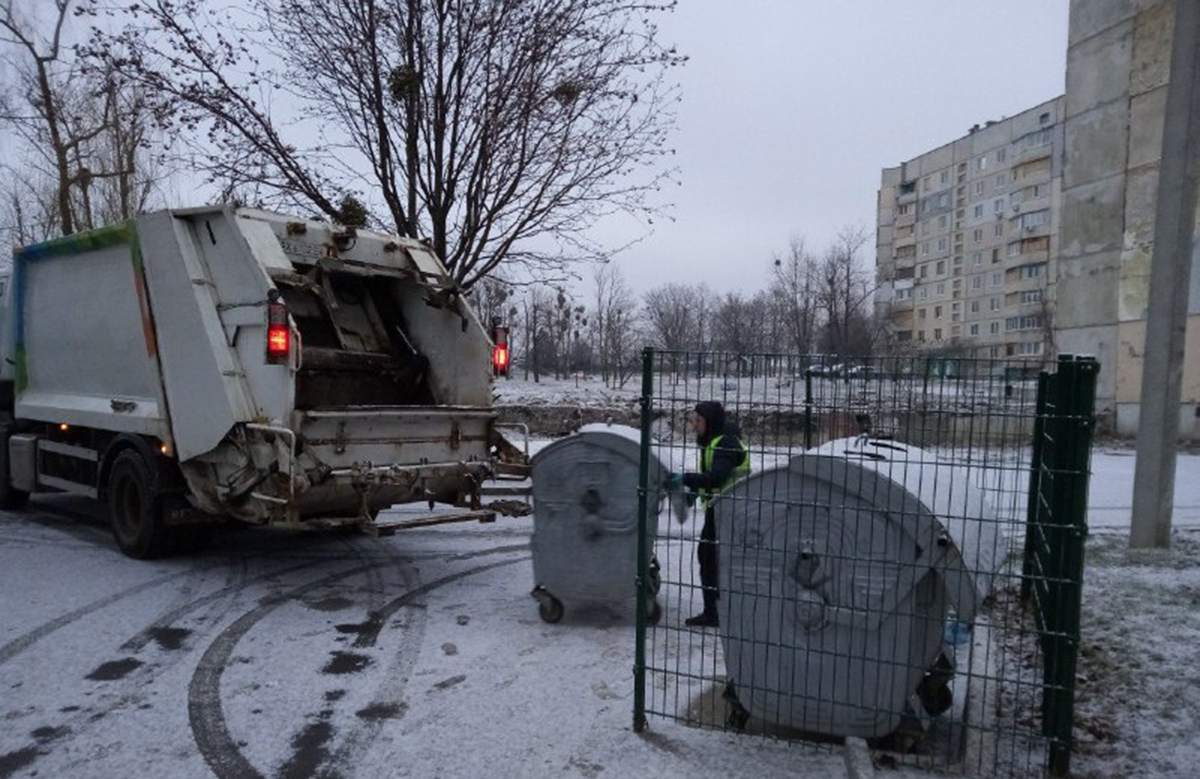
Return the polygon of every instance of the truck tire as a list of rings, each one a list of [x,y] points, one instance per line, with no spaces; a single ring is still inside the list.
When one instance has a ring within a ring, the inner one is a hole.
[[[11,485],[8,463],[9,459],[8,444],[11,428],[7,425],[0,427],[0,509],[9,510],[16,510],[24,506],[29,497],[29,492],[17,489]]]
[[[169,530],[164,527],[162,504],[155,472],[137,450],[129,449],[118,453],[109,472],[107,494],[111,525],[116,543],[123,553],[135,559],[148,559],[161,556],[171,551]]]

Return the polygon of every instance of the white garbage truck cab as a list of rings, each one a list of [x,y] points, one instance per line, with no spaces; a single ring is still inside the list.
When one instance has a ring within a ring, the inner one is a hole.
[[[436,256],[423,243],[380,233],[230,206],[153,212],[124,223],[16,250],[2,296],[0,398],[3,403],[0,504],[17,507],[33,491],[65,491],[100,499],[108,505],[118,545],[133,557],[153,556],[195,543],[215,523],[230,521],[309,528],[353,524],[375,529],[379,511],[399,503],[434,502],[472,509],[467,518],[491,519],[480,503],[481,484],[507,467],[492,405],[490,339]]]

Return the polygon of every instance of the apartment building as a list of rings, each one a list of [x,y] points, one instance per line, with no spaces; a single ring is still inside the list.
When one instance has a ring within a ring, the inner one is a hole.
[[[1006,119],[975,126],[965,136],[895,167],[884,169],[878,199],[876,313],[883,320],[895,348],[983,358],[1051,358],[1054,351],[1054,299],[1061,195],[1064,98],[1059,97]]]

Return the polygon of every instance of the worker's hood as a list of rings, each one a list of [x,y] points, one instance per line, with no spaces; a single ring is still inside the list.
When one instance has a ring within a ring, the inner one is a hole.
[[[722,435],[726,429],[726,416],[723,406],[715,401],[702,401],[696,405],[694,410],[696,414],[704,419],[706,423],[706,430],[704,435],[698,436],[699,445],[705,445],[716,437]]]

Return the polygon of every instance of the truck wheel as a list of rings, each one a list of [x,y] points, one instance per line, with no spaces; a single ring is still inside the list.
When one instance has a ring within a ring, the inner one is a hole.
[[[23,507],[29,498],[29,493],[23,490],[19,490],[12,486],[9,471],[9,460],[8,443],[10,432],[9,426],[4,426],[0,431],[0,509],[13,510]]]
[[[135,559],[146,559],[160,556],[169,551],[168,534],[163,525],[163,518],[155,474],[142,456],[135,450],[126,450],[117,455],[109,474],[107,493],[110,518],[115,539],[122,552]]]

